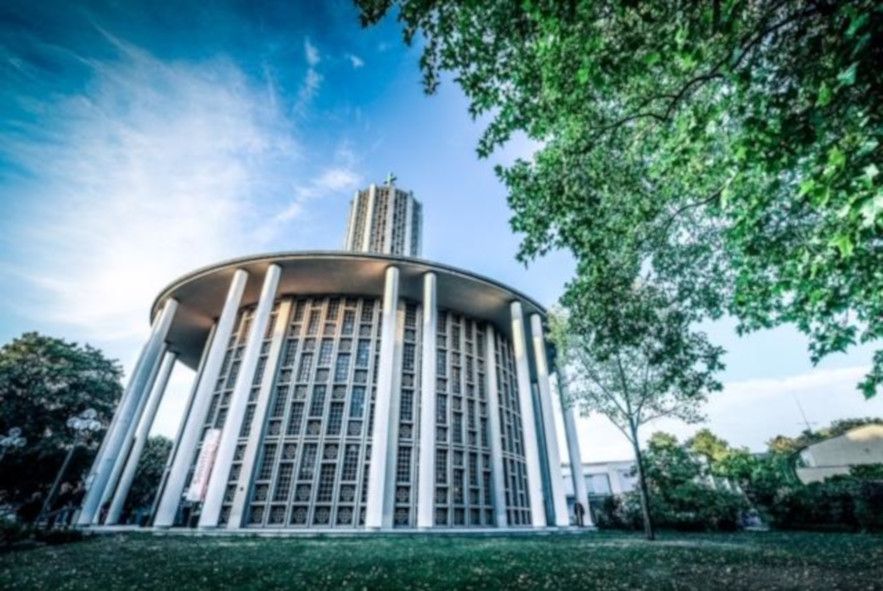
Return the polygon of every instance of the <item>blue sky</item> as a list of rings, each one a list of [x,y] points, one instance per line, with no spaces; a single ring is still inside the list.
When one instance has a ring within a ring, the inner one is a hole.
[[[552,305],[573,270],[567,253],[555,253],[525,268],[513,260],[519,239],[509,231],[505,191],[493,173],[493,165],[531,156],[532,144],[520,137],[486,161],[477,159],[474,148],[483,123],[470,121],[461,91],[448,80],[432,98],[421,93],[418,50],[405,47],[394,19],[363,31],[349,1],[136,3],[126,2],[23,2],[6,0],[0,12],[0,343],[29,329],[96,345],[130,368],[147,330],[148,305],[164,285],[192,268],[227,258],[261,251],[338,248],[342,242],[348,201],[356,187],[382,180],[390,170],[424,202],[424,255],[490,275]],[[841,416],[883,415],[883,397],[866,403],[853,388],[869,362],[869,347],[832,358],[815,368],[808,362],[805,339],[788,328],[737,338],[730,321],[707,326],[714,339],[728,349],[725,392],[714,397],[707,408],[710,426],[734,442],[758,448],[775,433],[797,433],[802,420],[796,400],[819,427]],[[582,446],[590,460],[628,457],[628,447],[604,420],[582,420]],[[178,369],[154,430],[172,434],[191,375]],[[657,426],[685,435],[695,428],[663,423]]]

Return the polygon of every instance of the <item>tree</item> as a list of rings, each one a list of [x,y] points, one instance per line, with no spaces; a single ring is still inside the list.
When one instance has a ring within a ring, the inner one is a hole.
[[[596,347],[596,335],[581,322],[572,322],[573,316],[559,312],[550,316],[550,337],[556,347],[557,363],[567,396],[586,411],[603,414],[619,429],[632,445],[635,454],[645,534],[648,540],[654,539],[649,495],[640,442],[640,430],[646,424],[661,417],[676,417],[688,422],[700,420],[699,408],[709,392],[721,389],[713,374],[723,367],[719,360],[722,350],[709,344],[703,334],[690,332],[687,320],[674,309],[659,309],[652,295],[655,291],[648,286],[633,288],[629,306],[622,316],[633,322],[635,318],[642,318],[654,327],[645,333],[654,336],[637,343],[613,349]]]
[[[117,361],[106,359],[99,350],[87,345],[83,346],[31,332],[22,335],[0,349],[0,432],[5,433],[10,427],[20,427],[28,442],[25,447],[3,458],[0,473],[0,489],[8,502],[17,502],[48,490],[74,436],[65,424],[69,418],[89,408],[97,410],[97,419],[107,426],[122,391],[120,380],[123,372]],[[77,450],[68,474],[73,483],[88,466],[103,433],[99,431]]]
[[[658,432],[649,437],[644,459],[645,473],[650,493],[650,508],[654,523],[681,530],[734,530],[739,527],[741,514],[748,507],[743,496],[724,487],[717,486],[711,479],[709,467],[702,459],[703,455],[695,452],[690,443],[682,444],[672,435]]]
[[[146,443],[133,479],[132,485],[129,491],[126,502],[126,512],[130,514],[135,511],[151,507],[155,499],[156,493],[162,477],[168,456],[172,447],[172,441],[164,436],[158,435],[149,438]]]
[[[492,117],[477,149],[485,157],[519,130],[542,145],[532,158],[496,170],[508,188],[513,228],[524,235],[518,257],[526,263],[556,248],[570,249],[577,261],[577,275],[568,286],[564,301],[580,320],[595,326],[599,343],[620,336],[608,320],[637,277],[655,284],[699,320],[730,314],[738,319],[740,333],[790,322],[810,337],[811,360],[883,337],[883,189],[878,168],[882,153],[883,12],[874,0],[812,0],[679,2],[672,0],[609,3],[573,0],[488,0],[357,0],[365,26],[376,22],[397,5],[407,44],[421,35],[425,41],[421,63],[426,91],[434,92],[444,71],[451,72],[470,102],[470,114]],[[872,397],[883,381],[883,350],[876,350],[872,367],[860,386],[865,396]]]

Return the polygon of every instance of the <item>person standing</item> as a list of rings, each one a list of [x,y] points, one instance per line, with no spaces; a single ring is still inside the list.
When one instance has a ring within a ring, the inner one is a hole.
[[[576,519],[576,523],[578,527],[584,527],[584,523],[585,509],[581,502],[576,501],[574,505],[574,511]]]

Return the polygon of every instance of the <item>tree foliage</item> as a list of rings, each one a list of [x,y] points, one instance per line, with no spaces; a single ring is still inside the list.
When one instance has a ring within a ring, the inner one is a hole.
[[[120,381],[123,372],[117,361],[106,359],[101,351],[88,345],[83,346],[31,332],[26,333],[0,349],[0,434],[13,427],[19,427],[28,441],[25,447],[9,453],[3,458],[0,473],[0,488],[7,500],[21,500],[36,492],[46,493],[75,435],[66,425],[67,419],[89,408],[97,410],[97,419],[105,425],[109,423],[116,403],[122,392]],[[70,468],[68,481],[75,482],[82,470],[86,468],[103,434],[100,430],[81,447]]]
[[[601,355],[594,331],[583,331],[581,322],[571,322],[572,317],[560,312],[551,314],[549,335],[556,349],[559,377],[566,393],[565,404],[578,404],[584,411],[600,413],[609,419],[632,444],[637,464],[645,531],[649,539],[654,538],[639,437],[642,426],[658,418],[673,417],[692,423],[701,419],[699,408],[706,399],[708,392],[721,389],[714,375],[722,366],[719,360],[722,351],[708,343],[705,335],[691,331],[687,323],[677,321],[682,316],[675,310],[657,308],[652,301],[655,290],[647,286],[635,286],[631,293],[633,302],[646,302],[649,297],[652,314],[642,316],[652,327],[641,343],[606,350]]]
[[[578,260],[577,274],[568,287],[564,303],[597,332],[599,346],[641,340],[641,322],[623,325],[619,307],[629,305],[631,285],[639,277],[658,286],[666,301],[682,304],[693,320],[733,314],[743,332],[790,322],[809,337],[812,360],[883,336],[883,191],[879,169],[882,131],[883,7],[872,0],[718,0],[696,3],[667,0],[604,3],[585,0],[446,0],[357,0],[365,25],[375,23],[397,5],[407,43],[424,38],[421,63],[426,91],[434,92],[445,70],[452,73],[470,101],[470,114],[492,116],[477,149],[485,157],[519,130],[542,145],[533,157],[497,171],[509,189],[513,228],[524,235],[519,256],[526,263],[556,247],[570,250]],[[876,351],[872,368],[859,387],[870,398],[883,381],[883,350]]]
[[[148,438],[138,464],[126,502],[126,510],[130,512],[140,509],[150,509],[155,499],[156,495],[172,445],[172,441],[164,436],[159,435]]]

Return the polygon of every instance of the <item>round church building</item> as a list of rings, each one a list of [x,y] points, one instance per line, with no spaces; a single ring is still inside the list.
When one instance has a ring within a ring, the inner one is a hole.
[[[357,192],[352,201],[344,251],[290,252],[244,257],[199,269],[173,282],[160,293],[151,309],[152,328],[87,480],[87,492],[77,521],[82,526],[123,524],[124,506],[146,439],[173,367],[179,362],[197,372],[149,520],[152,527],[248,529],[541,528],[570,526],[553,412],[552,396],[558,395],[543,332],[546,310],[530,297],[487,277],[420,258],[422,223],[421,203],[390,180]],[[565,408],[563,422],[572,465],[581,466],[572,410]]]

